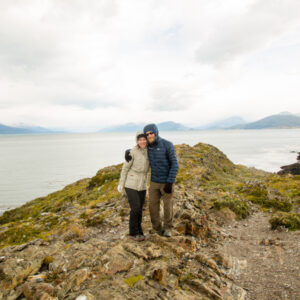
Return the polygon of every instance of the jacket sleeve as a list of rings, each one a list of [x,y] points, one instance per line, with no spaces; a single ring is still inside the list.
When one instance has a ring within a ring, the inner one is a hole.
[[[120,177],[119,184],[123,189],[126,181],[127,175],[132,165],[134,160],[134,156],[132,152],[130,150],[130,154],[132,158],[128,163],[125,159],[125,161],[123,165]]]
[[[178,170],[179,167],[178,164],[176,153],[174,146],[172,143],[170,143],[167,148],[167,152],[168,158],[169,161],[171,166],[170,165],[169,174],[167,180],[168,183],[175,183],[176,181],[176,177]]]

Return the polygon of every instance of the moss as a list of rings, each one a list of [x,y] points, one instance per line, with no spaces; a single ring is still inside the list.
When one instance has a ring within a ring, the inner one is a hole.
[[[46,273],[46,275],[45,282],[49,283],[56,282],[54,281],[58,282],[56,284],[60,283],[66,278],[66,274],[65,274],[61,265],[60,265],[52,271]]]
[[[78,237],[82,237],[84,233],[84,231],[82,227],[75,223],[72,223],[68,225],[68,229],[76,236]]]
[[[0,224],[5,224],[11,222],[15,222],[20,220],[24,221],[30,218],[40,218],[42,212],[51,212],[55,213],[59,212],[64,211],[71,206],[74,201],[78,201],[79,198],[84,197],[84,189],[88,180],[80,180],[76,182],[67,186],[61,190],[50,194],[48,196],[35,199],[25,204],[20,207],[10,210],[4,212],[2,216],[0,216]]]
[[[193,273],[189,272],[188,273],[182,274],[179,278],[179,282],[183,282],[192,280],[196,278],[197,278]]]
[[[51,256],[46,256],[43,261],[43,264],[48,265],[53,262],[53,257]]]
[[[40,208],[39,208],[35,206],[24,205],[24,206],[19,207],[11,210],[5,211],[1,217],[0,215],[0,224],[5,224],[13,221],[24,220],[29,218],[30,217],[34,218],[40,215]]]
[[[97,214],[97,215],[91,218],[87,219],[86,224],[86,226],[99,226],[97,225],[103,224],[104,221],[106,217],[105,214]]]
[[[244,186],[243,192],[247,195],[246,198],[248,200],[256,204],[263,204],[266,199],[267,201],[267,191],[265,187],[246,185],[248,186]]]
[[[277,227],[282,226],[287,228],[291,230],[300,230],[300,214],[298,213],[287,213],[281,212],[272,216],[270,220],[269,220],[272,229],[276,229]]]
[[[290,201],[286,200],[279,200],[273,199],[275,200],[268,200],[264,201],[263,205],[266,207],[272,207],[277,209],[281,211],[288,212],[292,211],[293,205]]]
[[[121,169],[121,165],[119,165],[112,167],[108,167],[101,170],[91,179],[87,187],[87,189],[88,191],[95,188],[96,187],[101,187],[104,183],[119,179],[120,177]]]
[[[128,216],[129,214],[127,209],[122,208],[119,213],[120,216]]]
[[[133,287],[138,281],[143,280],[144,280],[144,277],[141,275],[136,275],[138,276],[131,277],[127,279],[124,280],[126,284],[130,287]]]
[[[271,187],[278,190],[286,196],[294,200],[300,199],[300,175],[296,175],[292,177],[288,175],[281,176],[276,174],[272,174],[267,177],[266,183]]]
[[[14,226],[5,231],[0,233],[0,247],[6,246],[7,245],[11,245],[22,244],[27,242],[35,238],[43,238],[43,235],[41,231],[34,228],[34,226],[30,225],[24,225],[22,226]]]
[[[246,218],[249,214],[248,206],[246,202],[239,199],[236,199],[224,198],[222,199],[216,200],[214,203],[214,209],[215,207],[218,211],[219,210],[222,208],[227,207],[231,210],[236,214],[237,218],[241,219]]]
[[[279,190],[275,189],[268,188],[264,185],[260,183],[255,183],[257,184],[238,185],[238,190],[242,192],[240,193],[245,196],[245,199],[255,204],[257,204],[267,208],[275,208],[275,209],[287,212],[292,211],[293,205],[289,199],[284,196]],[[269,195],[268,191],[273,193],[275,195]]]

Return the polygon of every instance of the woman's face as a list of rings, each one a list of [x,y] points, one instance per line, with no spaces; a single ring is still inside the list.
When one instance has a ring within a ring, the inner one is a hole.
[[[147,142],[146,138],[142,137],[138,139],[138,146],[143,149],[147,147]]]

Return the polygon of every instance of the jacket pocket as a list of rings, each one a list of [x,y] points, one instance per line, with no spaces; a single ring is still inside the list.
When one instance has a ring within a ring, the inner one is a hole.
[[[125,186],[129,186],[133,188],[136,188],[137,183],[137,179],[135,174],[131,173],[128,173],[125,183]]]

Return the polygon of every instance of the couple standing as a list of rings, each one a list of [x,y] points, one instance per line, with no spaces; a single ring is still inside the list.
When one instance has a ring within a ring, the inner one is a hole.
[[[137,241],[143,241],[145,238],[141,224],[143,207],[145,200],[147,184],[147,175],[150,164],[151,170],[151,181],[149,191],[149,208],[152,226],[154,231],[163,236],[170,237],[173,218],[173,196],[174,186],[178,169],[178,164],[174,145],[170,142],[160,137],[157,126],[154,124],[145,125],[143,132],[137,133],[136,138],[137,144],[132,150],[126,152],[125,156],[126,160],[123,166],[117,191],[121,192],[125,188],[131,210],[129,224],[129,234],[131,238]],[[162,226],[160,219],[160,200],[162,200],[164,205],[164,226]]]

